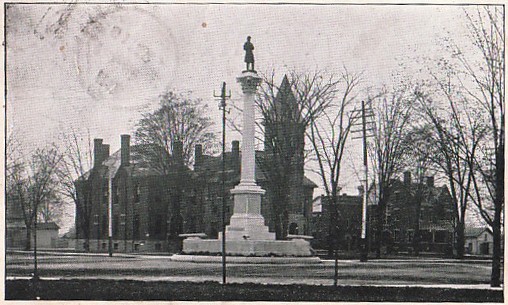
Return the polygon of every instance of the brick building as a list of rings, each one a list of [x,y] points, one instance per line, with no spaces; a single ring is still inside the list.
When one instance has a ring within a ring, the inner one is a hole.
[[[175,239],[182,231],[183,220],[180,213],[174,212],[179,210],[190,181],[191,173],[183,164],[181,143],[175,143],[174,156],[166,156],[172,166],[169,174],[163,173],[153,167],[146,157],[154,148],[146,145],[135,145],[130,147],[130,135],[121,135],[121,149],[111,155],[109,153],[109,145],[103,144],[101,139],[94,139],[94,167],[75,182],[79,203],[76,210],[76,227],[77,249],[85,249],[88,235],[90,242],[89,246],[91,251],[106,251],[108,247],[109,219],[108,212],[110,196],[112,201],[112,219],[113,247],[115,251],[129,252],[134,251],[161,251],[169,247],[168,240]],[[160,149],[160,153],[164,156],[164,150]]]
[[[338,204],[334,207],[329,198],[325,196],[317,197],[314,203],[320,207],[313,211],[312,220],[312,229],[311,234],[314,238],[312,242],[313,247],[317,249],[328,249],[328,245],[331,240],[329,239],[333,234],[334,230],[333,226],[336,226],[336,236],[334,242],[337,242],[339,250],[347,251],[356,250],[359,244],[361,231],[362,199],[362,195],[349,195],[344,193],[338,196]],[[333,208],[335,208],[337,217],[336,221],[330,222],[330,218]]]
[[[419,245],[420,251],[447,253],[452,250],[453,240],[453,205],[451,196],[446,186],[435,187],[433,177],[428,177],[425,184],[416,183],[412,182],[410,172],[405,172],[403,181],[397,180],[393,181],[390,198],[387,203],[385,217],[383,221],[383,229],[382,238],[387,252],[412,252],[414,244],[415,231],[419,232]],[[344,194],[339,196],[337,208],[337,224],[339,249],[344,250],[356,249],[360,238],[361,228],[362,197],[361,193],[355,197]],[[313,212],[312,231],[315,238],[314,244],[316,248],[327,248],[328,238],[330,230],[330,213],[331,206],[330,201],[325,196],[319,199],[321,210]],[[369,201],[368,210],[368,225],[367,229],[370,248],[375,242],[376,235],[374,231],[377,227],[377,205]],[[419,204],[415,198],[416,191],[421,198]],[[375,196],[371,195],[368,200],[373,201]]]
[[[387,204],[383,228],[384,228],[383,237],[389,248],[391,247],[396,251],[406,251],[410,252],[413,250],[415,234],[419,233],[419,245],[420,251],[447,253],[451,251],[453,243],[453,202],[448,189],[445,185],[438,187],[434,185],[434,177],[427,177],[425,183],[420,183],[412,181],[410,172],[405,172],[403,181],[395,180],[391,190],[391,195]],[[418,196],[420,200],[416,199]]]

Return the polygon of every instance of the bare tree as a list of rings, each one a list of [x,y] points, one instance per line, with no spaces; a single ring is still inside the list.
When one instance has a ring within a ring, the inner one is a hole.
[[[36,149],[28,160],[24,160],[14,155],[7,156],[7,181],[8,189],[7,200],[11,200],[21,208],[26,228],[27,238],[25,249],[29,250],[31,246],[32,229],[36,230],[36,227],[40,210],[45,201],[56,193],[57,182],[56,173],[58,165],[61,160],[61,156],[55,148],[46,148],[44,149]]]
[[[433,144],[437,151],[431,157],[433,163],[447,179],[453,202],[455,223],[455,232],[456,240],[455,247],[457,258],[462,258],[464,254],[464,248],[465,238],[464,234],[466,215],[470,201],[470,195],[473,191],[474,170],[470,165],[476,157],[481,141],[485,134],[485,127],[478,111],[464,98],[450,80],[453,76],[453,69],[443,62],[442,66],[446,73],[444,78],[439,78],[434,74],[435,83],[431,85],[434,93],[440,102],[434,101],[430,95],[421,92],[421,88],[416,90],[415,93],[422,118],[428,122],[433,128]]]
[[[411,105],[414,99],[407,85],[389,92],[385,89],[376,97],[369,99],[369,102],[372,106],[375,118],[375,125],[373,128],[373,140],[369,146],[369,153],[371,157],[375,179],[377,203],[376,210],[376,224],[372,231],[376,233],[375,243],[376,257],[381,257],[381,250],[384,225],[383,227],[386,211],[386,206],[389,199],[392,186],[395,176],[403,170],[405,164],[404,159],[409,150],[408,139],[408,134],[410,127],[410,122],[412,111]]]
[[[340,90],[339,85],[345,81],[340,77],[320,71],[305,73],[292,72],[285,76],[280,87],[274,82],[275,72],[263,76],[263,83],[256,99],[257,107],[261,113],[264,134],[265,156],[259,163],[270,184],[271,202],[271,211],[277,240],[287,237],[288,227],[288,208],[291,183],[299,183],[294,179],[303,179],[303,167],[305,155],[305,134],[311,123],[319,117],[330,105]]]
[[[75,222],[77,234],[81,233],[85,236],[76,236],[76,238],[81,238],[85,239],[85,250],[89,251],[90,229],[92,218],[91,188],[87,187],[80,187],[80,183],[85,183],[87,172],[92,168],[93,152],[92,142],[89,131],[84,138],[74,130],[69,133],[62,134],[62,139],[66,146],[64,149],[62,161],[60,162],[57,173],[59,186],[58,189],[61,196],[71,201],[75,204],[76,212],[76,217]]]
[[[474,158],[475,168],[479,173],[479,178],[474,180],[476,192],[476,204],[482,216],[492,228],[494,242],[491,281],[491,286],[500,287],[502,213],[504,205],[504,145],[505,109],[504,105],[505,75],[505,57],[504,8],[500,6],[479,6],[471,13],[465,11],[469,24],[471,42],[480,57],[478,61],[471,60],[465,52],[455,45],[452,46],[454,57],[458,59],[464,69],[464,75],[474,86],[469,86],[462,81],[463,88],[467,94],[480,108],[485,115],[488,123],[488,134],[482,151],[483,158]],[[493,203],[493,213],[488,213],[489,205],[484,203],[478,191],[480,178],[487,190],[487,199]]]
[[[306,133],[312,147],[311,155],[319,167],[314,171],[320,176],[328,200],[330,205],[330,215],[328,247],[329,255],[332,254],[334,244],[333,239],[337,239],[338,231],[334,230],[337,226],[338,217],[337,212],[337,207],[340,188],[339,184],[341,176],[342,162],[347,141],[348,140],[352,125],[358,117],[353,114],[355,100],[356,96],[354,92],[360,81],[360,74],[350,74],[346,69],[341,75],[340,92],[341,96],[337,96],[319,118],[314,119],[310,123],[310,127]]]
[[[207,106],[203,104],[202,99],[194,99],[188,94],[181,94],[170,91],[166,91],[160,97],[160,105],[155,111],[151,112],[143,113],[141,118],[137,124],[137,128],[135,132],[135,140],[137,144],[145,145],[145,150],[148,160],[154,168],[158,169],[161,173],[168,174],[171,164],[171,160],[167,155],[172,155],[175,142],[182,142],[184,163],[188,165],[192,163],[192,152],[195,144],[202,144],[205,151],[210,151],[215,144],[215,136],[209,129],[213,124],[207,113]]]

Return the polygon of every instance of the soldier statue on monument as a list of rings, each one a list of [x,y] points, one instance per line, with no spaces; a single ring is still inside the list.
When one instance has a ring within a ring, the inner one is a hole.
[[[254,68],[254,57],[253,53],[254,47],[252,43],[250,42],[251,38],[251,36],[249,36],[248,35],[247,40],[244,44],[243,48],[245,51],[245,58],[244,60],[246,64],[246,67],[247,71],[255,71]],[[249,63],[251,67],[251,69],[249,69]]]

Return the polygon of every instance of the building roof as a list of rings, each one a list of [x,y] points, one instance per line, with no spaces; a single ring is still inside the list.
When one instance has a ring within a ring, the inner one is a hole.
[[[61,228],[54,222],[47,222],[45,223],[37,223],[37,229],[40,230],[58,230]]]
[[[161,154],[165,154],[165,150],[161,147],[153,145],[140,144],[142,145],[134,145],[130,146],[130,165],[129,170],[133,176],[148,176],[159,175],[162,173],[152,165],[151,165],[147,156],[151,154],[156,154],[158,149]],[[112,154],[105,160],[101,164],[107,168],[103,173],[104,175],[108,174],[114,177],[120,168],[121,162],[121,148]],[[84,180],[88,179],[92,171],[93,170],[89,170],[77,180]],[[168,160],[170,157],[168,154]]]
[[[489,228],[485,227],[466,227],[464,233],[465,237],[477,237],[483,233],[483,232],[488,231],[491,235],[492,233]]]

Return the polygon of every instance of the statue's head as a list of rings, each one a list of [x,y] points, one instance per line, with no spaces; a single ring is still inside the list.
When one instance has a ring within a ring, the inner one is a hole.
[[[248,36],[247,39],[247,41],[250,41],[251,40],[251,36]]]

